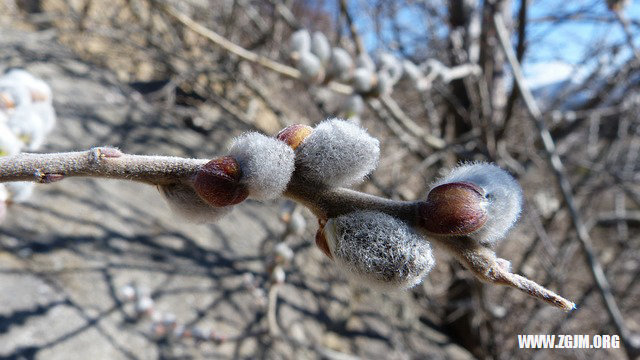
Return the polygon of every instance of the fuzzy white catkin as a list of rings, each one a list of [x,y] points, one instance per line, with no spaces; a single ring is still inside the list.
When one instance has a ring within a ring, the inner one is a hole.
[[[286,263],[290,262],[293,258],[294,257],[294,253],[292,249],[285,243],[283,242],[279,242],[274,248],[273,252],[275,256],[280,258]]]
[[[0,78],[0,90],[8,99],[12,101],[14,106],[17,107],[31,104],[31,95],[29,91],[28,87],[21,83],[17,82],[13,79],[5,75]]]
[[[362,93],[366,93],[372,90],[373,87],[376,82],[376,77],[374,73],[368,69],[364,68],[358,68],[354,71],[353,82],[353,86],[356,92]]]
[[[297,31],[292,34],[289,40],[289,54],[293,56],[296,52],[297,53],[309,52],[311,48],[311,38],[309,33],[307,29],[302,29]]]
[[[300,236],[305,232],[307,223],[303,215],[299,211],[295,211],[291,214],[291,218],[287,225],[287,233],[293,235]]]
[[[44,121],[35,110],[32,105],[20,105],[15,109],[14,113],[10,115],[9,120],[7,124],[13,133],[23,141],[28,151],[37,151],[44,143],[48,133],[47,126]]]
[[[277,198],[282,194],[290,180],[294,170],[295,162],[295,155],[290,146],[283,142],[256,132],[250,132],[235,138],[229,151],[229,156],[233,157],[239,164],[242,174],[240,182],[246,185],[249,192],[249,197],[258,200],[264,200]]]
[[[55,112],[52,105],[52,92],[50,87],[42,80],[22,69],[11,69],[0,78],[0,92],[14,102],[15,108],[10,111],[6,111],[8,118],[7,124],[15,134],[25,142],[28,150],[33,151],[38,150],[44,142],[47,134],[52,130],[55,124]]]
[[[435,264],[435,261],[430,244],[406,223],[385,213],[369,211],[357,211],[335,218],[329,219],[324,228],[324,232],[328,246],[335,262],[355,283],[363,283],[380,288],[390,290],[398,288],[407,289],[419,284]]]
[[[371,58],[368,54],[365,53],[360,55],[356,58],[356,67],[358,68],[362,68],[366,69],[370,72],[375,72],[376,68],[375,64]]]
[[[277,265],[273,270],[270,276],[271,281],[276,284],[281,284],[285,282],[286,278],[286,274],[284,270],[281,266]]]
[[[0,120],[0,156],[5,156],[14,155],[20,152],[23,145],[21,141],[19,140],[5,123]],[[0,118],[2,118],[2,114],[0,114]]]
[[[382,71],[377,74],[377,76],[376,93],[382,95],[387,95],[391,92],[394,82],[393,80],[387,72]]]
[[[317,31],[313,33],[311,41],[311,51],[323,64],[327,64],[329,62],[331,55],[331,46],[328,40],[325,35],[321,32]]]
[[[303,80],[307,82],[315,83],[319,83],[323,81],[325,75],[324,68],[322,64],[318,58],[313,54],[309,52],[301,52],[298,60],[296,63],[296,67],[300,72]]]
[[[330,74],[334,77],[341,81],[348,81],[352,78],[353,74],[353,61],[351,57],[347,51],[343,49],[335,46],[332,50],[330,61]]]
[[[2,77],[10,82],[22,84],[28,88],[31,94],[32,101],[36,101],[51,102],[52,94],[51,89],[47,83],[41,79],[40,79],[23,69],[14,68],[9,71]]]
[[[56,114],[51,102],[34,102],[32,106],[34,113],[41,119],[41,123],[46,134],[50,133],[53,129],[55,125],[56,121]]]
[[[362,97],[358,94],[353,94],[346,99],[342,107],[346,118],[350,119],[350,118],[359,116],[364,110],[365,105]]]
[[[32,195],[35,184],[31,182],[12,182],[8,183],[4,183],[10,195],[10,200],[15,203],[23,203],[27,201]]]
[[[401,77],[403,73],[403,68],[402,64],[398,58],[393,55],[389,53],[382,53],[379,57],[379,72],[383,72],[387,74],[394,85]]]
[[[231,211],[232,206],[220,207],[215,207],[208,204],[199,196],[191,186],[184,184],[173,184],[175,185],[159,186],[158,189],[163,196],[173,213],[188,221],[195,223],[213,223]]]
[[[371,136],[362,128],[357,125],[347,121],[335,118],[324,121],[315,127],[313,131],[296,150],[296,169],[310,182],[339,187],[351,185],[361,181],[377,166],[379,155],[379,141]]]
[[[487,163],[469,163],[456,167],[445,176],[433,184],[432,188],[444,184],[454,182],[470,182],[482,188],[487,199],[487,221],[481,229],[470,235],[474,239],[483,245],[493,247],[504,237],[517,220],[521,212],[523,201],[522,189],[517,181],[506,171],[495,165]]]

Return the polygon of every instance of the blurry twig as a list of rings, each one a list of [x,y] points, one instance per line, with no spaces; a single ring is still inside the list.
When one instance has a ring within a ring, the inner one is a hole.
[[[384,107],[378,99],[373,98],[367,100],[367,103],[372,110],[372,111],[407,148],[424,158],[429,155],[425,148],[421,146],[417,139],[403,129],[395,117],[390,114],[388,110]]]
[[[521,1],[518,13],[518,41],[516,49],[516,57],[520,62],[524,55],[526,43],[527,15],[527,9],[530,1],[526,0]],[[519,90],[513,79],[512,89],[508,97],[504,112],[502,123],[496,135],[496,139],[500,140],[505,134],[508,124],[512,117],[514,108],[516,101],[519,97]]]
[[[263,66],[282,75],[295,79],[301,79],[301,73],[296,69],[250,51],[230,41],[212,30],[205,27],[184,14],[179,12],[158,0],[151,0],[153,4],[156,4],[160,10],[178,21],[188,28],[226,50],[227,51],[236,55],[243,59]],[[347,85],[334,82],[330,82],[327,87],[336,92],[344,94],[352,94],[352,88]]]
[[[259,64],[271,70],[291,78],[297,79],[301,79],[301,73],[296,69],[252,52],[232,42],[211,30],[199,24],[189,17],[156,0],[150,0],[155,4],[164,12],[192,30],[201,35],[230,52],[248,61]],[[393,100],[387,97],[381,100],[393,117],[405,126],[407,126],[413,135],[421,139],[427,144],[437,149],[443,148],[445,144],[443,140],[425,132],[412,120],[411,120]],[[330,90],[347,95],[353,93],[351,86],[331,81],[326,85]]]
[[[232,42],[215,32],[201,25],[186,15],[177,11],[169,6],[157,0],[151,0],[152,3],[157,5],[160,10],[172,17],[193,31],[205,37],[214,43],[228,51],[244,59],[261,65],[284,75],[294,78],[300,78],[300,72],[294,68],[284,65],[260,55],[254,53],[243,48]]]
[[[224,98],[220,96],[210,93],[209,95],[212,101],[222,108],[224,111],[228,113],[235,119],[252,130],[256,130],[258,129],[254,121],[250,119],[232,103]]]
[[[274,5],[276,10],[282,19],[293,29],[297,30],[301,28],[301,26],[295,16],[286,4],[279,0],[271,1]]]
[[[618,21],[622,27],[625,34],[626,40],[634,55],[640,61],[640,51],[635,45],[633,41],[633,34],[630,28],[630,23],[628,19],[623,14],[622,10],[613,10],[614,13]]]
[[[391,97],[382,95],[379,99],[383,105],[393,117],[397,120],[414,136],[424,141],[428,145],[436,149],[441,149],[446,145],[445,141],[428,133],[421,127],[412,120],[402,111],[400,107]]]
[[[362,39],[358,33],[352,18],[348,10],[347,1],[345,0],[340,0],[340,10],[344,15],[348,25],[351,35],[356,47],[356,51],[357,55],[361,54],[366,53],[363,43]]]
[[[555,144],[551,136],[533,96],[527,86],[518,61],[510,44],[507,30],[500,15],[495,15],[494,21],[501,46],[513,71],[514,77],[527,109],[535,123],[540,135],[551,166],[558,182],[579,240],[582,249],[585,255],[596,286],[603,299],[605,307],[618,333],[624,344],[628,356],[632,358],[640,354],[640,346],[632,337],[631,333],[626,326],[622,315],[614,297],[609,283],[605,275],[602,267],[594,251],[588,231],[575,204],[570,183],[565,173],[563,164],[556,151]]]
[[[277,322],[277,307],[278,293],[280,284],[275,283],[270,286],[268,294],[268,300],[267,317],[269,332],[271,336],[277,336],[281,334],[279,326]]]
[[[291,121],[287,119],[284,110],[279,107],[271,98],[267,89],[251,77],[244,74],[240,75],[240,80],[259,98],[263,101],[263,102],[276,117],[279,124],[282,128],[286,127],[287,125],[291,125]]]

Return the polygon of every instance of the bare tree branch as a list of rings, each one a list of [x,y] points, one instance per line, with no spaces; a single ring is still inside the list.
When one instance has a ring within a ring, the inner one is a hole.
[[[640,60],[640,50],[635,46],[633,36],[632,30],[630,29],[630,25],[629,18],[628,20],[621,9],[617,10],[613,10],[614,14],[615,14],[616,18],[622,27],[624,32],[627,43],[637,59]]]
[[[571,185],[565,173],[563,164],[556,151],[555,144],[551,136],[533,96],[527,86],[521,69],[510,43],[507,30],[500,16],[496,14],[494,21],[500,43],[509,63],[512,68],[515,80],[528,110],[539,132],[551,166],[554,172],[574,226],[582,249],[584,253],[592,275],[611,320],[624,343],[627,352],[631,357],[640,353],[640,346],[633,340],[632,335],[626,326],[622,315],[612,292],[611,288],[593,248],[589,234],[575,203],[572,192]]]
[[[87,151],[45,154],[22,153],[12,156],[0,157],[0,182],[21,181],[32,181],[42,183],[55,182],[67,177],[97,177],[129,180],[142,182],[154,185],[162,185],[173,184],[194,176],[201,166],[210,160],[190,159],[176,157],[132,155],[124,154],[115,148],[94,148]]]
[[[351,35],[356,47],[356,51],[358,55],[365,53],[366,51],[364,47],[362,39],[359,35],[352,18],[348,10],[347,1],[345,0],[340,0],[340,10],[344,15],[348,25]]]
[[[205,27],[195,21],[186,15],[157,0],[150,0],[162,11],[175,19],[193,31],[209,40],[227,51],[236,55],[243,59],[263,66],[282,75],[295,79],[301,79],[301,73],[296,69],[250,51],[230,41],[212,30]],[[353,92],[350,86],[334,82],[330,82],[327,87],[336,92],[344,94],[350,94]]]

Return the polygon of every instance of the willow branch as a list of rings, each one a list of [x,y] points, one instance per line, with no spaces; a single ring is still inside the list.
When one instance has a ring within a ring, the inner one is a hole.
[[[414,201],[401,201],[384,198],[353,190],[344,188],[337,188],[329,187],[323,188],[316,185],[307,183],[302,179],[297,179],[295,175],[284,194],[283,195],[302,204],[311,210],[318,218],[323,219],[333,218],[359,210],[378,211],[397,217],[411,223],[415,223],[417,208],[420,202]]]
[[[128,180],[141,182],[154,185],[165,185],[177,183],[192,178],[207,160],[179,158],[179,157],[133,155],[125,154],[116,149],[103,147],[77,152],[42,154],[22,153],[12,156],[0,157],[0,182],[23,181],[29,181],[43,183],[55,182],[67,177],[96,177]]]
[[[92,177],[128,180],[163,186],[177,184],[193,185],[196,174],[210,160],[159,156],[146,156],[125,154],[114,148],[102,147],[85,151],[47,154],[35,154],[25,153],[0,158],[0,183],[14,181],[29,181],[43,183],[49,183],[62,180],[68,177]],[[399,201],[376,196],[344,188],[336,188],[307,182],[302,175],[295,171],[283,195],[306,206],[322,221],[361,210],[384,212],[424,231],[428,228],[418,214],[422,201]],[[502,265],[506,260],[498,259],[492,250],[459,237],[431,236],[427,233],[428,238],[454,255],[481,280],[504,285],[509,285],[563,309],[572,310],[573,304],[532,281],[508,271]]]
[[[102,147],[85,151],[44,154],[22,153],[12,156],[0,157],[0,182],[27,181],[41,183],[51,183],[70,177],[91,177],[129,180],[154,185],[167,185],[181,183],[191,183],[199,169],[210,160],[162,156],[149,156],[125,154],[114,148]],[[322,187],[307,183],[295,175],[284,195],[305,205],[319,218],[325,219],[342,215],[360,209],[376,210],[414,222],[417,203],[392,200],[344,188]]]
[[[533,281],[522,276],[511,272],[509,261],[497,257],[493,251],[478,244],[466,237],[453,237],[455,238],[440,239],[438,245],[444,245],[447,250],[452,254],[469,270],[480,280],[492,284],[509,286],[519,290],[533,297],[541,300],[566,311],[570,311],[575,309],[575,304],[552,291],[540,285]]]

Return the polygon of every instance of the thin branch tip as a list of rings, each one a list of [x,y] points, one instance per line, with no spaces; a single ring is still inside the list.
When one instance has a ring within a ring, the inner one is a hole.
[[[572,302],[539,284],[523,276],[509,272],[505,272],[500,274],[497,279],[499,283],[515,288],[525,293],[530,296],[546,302],[567,312],[573,311],[576,307],[575,302]]]

